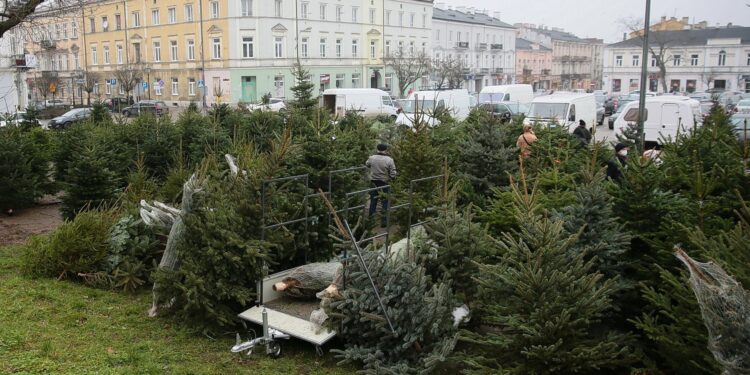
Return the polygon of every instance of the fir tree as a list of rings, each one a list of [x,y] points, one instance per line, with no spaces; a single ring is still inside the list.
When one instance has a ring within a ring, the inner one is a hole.
[[[65,218],[72,219],[81,209],[95,209],[103,205],[107,205],[115,200],[119,192],[117,177],[110,169],[110,161],[102,157],[102,153],[95,147],[84,147],[73,158],[68,169],[61,209]]]
[[[491,188],[508,185],[509,173],[513,173],[518,168],[518,151],[515,146],[507,147],[504,142],[509,138],[506,128],[496,125],[490,122],[482,122],[477,125],[469,127],[467,137],[458,143],[459,150],[458,171],[469,180],[476,196],[474,201],[478,204],[482,203],[482,197],[487,196]]]
[[[499,370],[511,374],[551,374],[598,373],[627,365],[631,359],[631,348],[627,346],[627,336],[613,332],[602,332],[595,328],[612,307],[611,297],[615,290],[615,280],[603,280],[600,274],[594,272],[595,261],[585,259],[585,254],[571,250],[578,239],[576,235],[569,235],[559,220],[543,217],[538,214],[539,208],[533,195],[515,191],[517,221],[525,223],[518,231],[504,234],[499,243],[503,261],[496,265],[482,264],[476,279],[479,284],[481,306],[476,313],[482,324],[474,331],[462,331],[461,340],[469,344],[459,356],[468,367],[466,372],[486,373]]]
[[[298,61],[292,66],[291,71],[295,81],[295,86],[291,88],[293,93],[294,99],[290,104],[293,109],[297,111],[298,114],[305,114],[309,115],[311,110],[317,105],[317,101],[313,96],[313,90],[315,86],[310,78],[308,70],[304,68],[300,61]]]

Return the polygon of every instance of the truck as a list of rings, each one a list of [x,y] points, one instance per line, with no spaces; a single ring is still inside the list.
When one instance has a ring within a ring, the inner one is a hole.
[[[556,92],[549,95],[541,96],[534,98],[529,109],[527,116],[524,120],[524,124],[529,124],[540,123],[547,126],[568,126],[570,132],[572,132],[578,124],[580,120],[584,120],[588,127],[595,126],[597,118],[597,107],[594,94],[563,92]]]
[[[508,102],[514,102],[522,104],[527,104],[532,102],[534,95],[532,86],[528,84],[510,84],[508,85],[487,86],[483,88],[479,94],[478,99],[479,104],[487,103]]]
[[[702,125],[702,116],[699,101],[683,96],[663,95],[665,96],[646,97],[645,107],[646,111],[644,126],[644,141],[659,144],[667,140],[676,138],[678,133],[685,133],[694,128]],[[623,134],[630,124],[636,124],[638,119],[639,101],[634,101],[627,104],[623,109],[622,113],[614,122],[615,134]]]
[[[336,116],[343,117],[349,112],[353,112],[366,117],[374,117],[384,115],[396,119],[397,115],[397,109],[390,96],[387,92],[378,89],[362,88],[351,88],[347,89],[326,89],[321,97],[321,106],[328,110]]]

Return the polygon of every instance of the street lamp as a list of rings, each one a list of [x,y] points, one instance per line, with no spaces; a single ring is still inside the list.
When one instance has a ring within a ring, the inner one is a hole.
[[[148,95],[148,99],[151,100],[151,89],[150,84],[151,86],[150,77],[151,68],[147,66],[147,67],[144,68],[144,72],[146,73],[147,77],[147,85]]]

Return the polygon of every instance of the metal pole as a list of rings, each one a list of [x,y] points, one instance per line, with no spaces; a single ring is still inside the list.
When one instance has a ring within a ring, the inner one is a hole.
[[[637,146],[641,152],[644,148],[644,124],[646,112],[645,106],[647,85],[647,66],[646,59],[648,54],[650,19],[650,12],[651,0],[646,0],[645,18],[644,22],[642,58],[641,77],[639,99],[639,106],[637,128]],[[664,79],[667,77],[661,77]]]
[[[205,78],[205,61],[204,32],[203,1],[201,0],[199,1],[200,33],[201,57],[201,79],[203,82],[203,94],[202,103],[204,108],[207,106],[206,101],[207,86]]]

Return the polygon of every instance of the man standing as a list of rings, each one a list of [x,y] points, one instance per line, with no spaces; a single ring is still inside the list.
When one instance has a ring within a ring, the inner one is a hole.
[[[607,177],[618,183],[623,179],[623,175],[621,169],[626,167],[627,163],[627,156],[629,148],[624,143],[618,143],[615,147],[615,157],[607,162]]]
[[[378,144],[377,149],[377,153],[368,158],[366,165],[370,172],[370,179],[375,188],[383,188],[370,191],[370,198],[369,215],[371,216],[375,214],[380,193],[387,194],[390,192],[389,183],[396,177],[397,173],[395,164],[393,160],[387,153],[387,145],[383,144]],[[381,228],[387,225],[386,221],[388,208],[388,201],[385,196],[381,199],[382,203]]]
[[[529,158],[531,154],[531,145],[538,140],[533,131],[533,127],[530,125],[524,125],[523,129],[523,133],[518,138],[516,144],[523,158]]]
[[[592,138],[591,132],[586,128],[586,124],[584,120],[579,120],[579,125],[574,130],[573,134],[581,143],[580,147],[583,148],[589,145]]]

